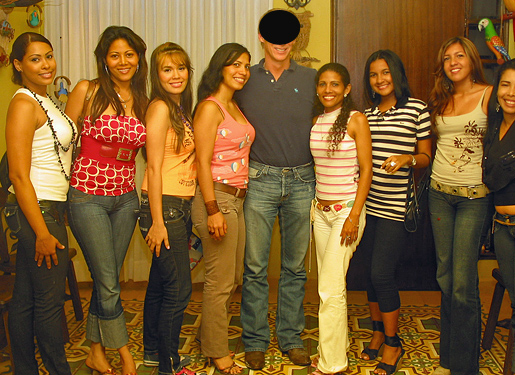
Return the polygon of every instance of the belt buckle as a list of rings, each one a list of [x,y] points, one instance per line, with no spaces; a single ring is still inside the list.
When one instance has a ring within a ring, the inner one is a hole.
[[[130,161],[132,156],[133,151],[132,149],[124,148],[119,148],[118,151],[116,158],[116,160],[123,161]]]
[[[240,188],[236,187],[235,186],[236,192],[234,194],[235,197],[239,198],[240,190],[241,192]]]

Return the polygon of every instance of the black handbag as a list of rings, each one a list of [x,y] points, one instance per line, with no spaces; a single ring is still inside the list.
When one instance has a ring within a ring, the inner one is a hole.
[[[418,187],[417,185],[411,168],[410,173],[406,201],[406,206],[404,218],[404,223],[405,229],[409,232],[415,232],[418,228],[424,208],[427,206],[428,193],[430,184],[431,163],[426,169],[419,181]]]
[[[12,184],[9,178],[9,169],[7,156],[7,152],[5,152],[1,159],[0,164],[0,183],[3,190],[7,192],[9,188]]]

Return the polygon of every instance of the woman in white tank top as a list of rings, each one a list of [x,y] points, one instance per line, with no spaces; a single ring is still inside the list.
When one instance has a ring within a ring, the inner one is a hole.
[[[65,299],[65,282],[69,263],[67,234],[64,221],[73,147],[77,138],[77,130],[74,124],[47,95],[47,86],[53,82],[56,70],[52,45],[45,37],[36,33],[23,33],[14,41],[10,59],[13,69],[13,82],[23,87],[16,92],[9,106],[6,125],[6,140],[11,182],[5,212],[8,225],[18,241],[15,283],[12,300],[9,307],[9,323],[13,360],[18,374],[39,375],[38,364],[35,358],[34,336],[37,337],[39,351],[47,371],[51,374],[71,374],[64,350],[61,320],[61,313]]]
[[[483,154],[483,138],[487,125],[487,104],[492,90],[485,80],[479,55],[473,43],[462,37],[454,37],[443,43],[438,54],[434,85],[429,102],[433,130],[437,139],[436,153],[431,178],[431,188],[429,194],[429,206],[435,243],[437,264],[437,280],[442,290],[440,348],[440,366],[434,371],[435,375],[466,374],[477,374],[479,370],[481,307],[479,298],[477,264],[481,245],[480,241],[489,202],[488,191],[482,181],[481,163]]]

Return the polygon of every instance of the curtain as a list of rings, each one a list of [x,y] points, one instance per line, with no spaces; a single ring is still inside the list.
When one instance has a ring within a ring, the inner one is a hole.
[[[257,36],[258,24],[261,15],[272,7],[274,0],[45,0],[44,34],[53,44],[57,67],[57,75],[63,75],[69,78],[73,86],[82,79],[92,79],[97,77],[94,52],[99,36],[105,28],[111,25],[122,25],[133,29],[147,44],[147,62],[153,50],[162,43],[172,41],[179,44],[188,52],[194,68],[193,87],[197,87],[198,81],[215,50],[221,45],[228,42],[235,42],[245,45],[252,55],[252,64],[258,63],[262,56],[262,50]],[[147,281],[151,259],[151,255],[137,227],[136,227],[122,272],[122,280]],[[84,260],[80,254],[74,261],[79,282],[90,280]],[[136,182],[139,192],[145,167],[144,160],[138,155]],[[71,246],[76,243],[71,238]]]

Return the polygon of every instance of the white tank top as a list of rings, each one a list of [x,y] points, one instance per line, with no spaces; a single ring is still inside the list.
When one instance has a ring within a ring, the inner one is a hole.
[[[54,145],[54,139],[50,128],[47,122],[35,131],[32,146],[30,177],[31,182],[35,190],[37,198],[43,200],[66,201],[69,184],[61,170],[61,166],[58,160]],[[53,120],[52,125],[61,144],[66,147],[71,141],[73,132],[69,122],[71,122],[77,131],[75,124],[59,111],[49,98],[41,96],[36,94],[37,98],[41,101],[49,116]],[[60,156],[66,175],[70,175],[73,147],[66,152],[59,149]],[[34,97],[30,91],[24,88],[20,88],[14,95],[22,94],[26,95],[36,101]],[[15,193],[12,185],[9,190]]]

